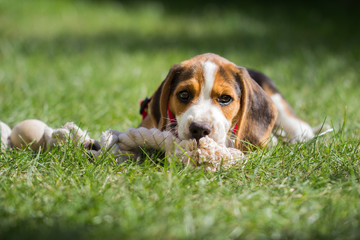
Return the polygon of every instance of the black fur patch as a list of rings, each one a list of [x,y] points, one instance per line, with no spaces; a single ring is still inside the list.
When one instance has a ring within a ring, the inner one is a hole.
[[[259,132],[266,132],[267,129],[274,117],[274,113],[269,103],[266,99],[265,96],[263,96],[259,94],[256,98],[256,100],[251,102],[250,107],[250,111],[249,109],[248,113],[252,119],[258,123],[256,126],[257,126]]]
[[[182,67],[179,68],[174,71],[174,75],[170,86],[170,92],[173,93],[179,83],[182,81],[187,80],[193,77],[194,75],[195,70],[194,68],[186,69]]]
[[[260,72],[251,69],[247,69],[249,74],[251,78],[255,80],[255,82],[263,88],[266,86],[272,91],[276,93],[280,93],[279,92],[274,83],[271,79],[264,74]]]

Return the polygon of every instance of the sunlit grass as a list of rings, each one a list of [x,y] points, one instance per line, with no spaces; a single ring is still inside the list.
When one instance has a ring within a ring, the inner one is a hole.
[[[0,6],[0,120],[12,126],[23,119],[39,118],[55,129],[70,120],[89,131],[92,137],[98,139],[103,131],[111,128],[123,131],[140,123],[138,111],[139,100],[152,93],[166,75],[171,65],[205,52],[215,52],[240,65],[261,70],[274,79],[279,88],[301,118],[314,125],[326,123],[334,127],[334,131],[311,142],[293,145],[281,143],[273,148],[248,154],[248,164],[225,171],[210,173],[198,168],[184,167],[157,154],[144,159],[143,164],[131,163],[117,166],[109,156],[92,162],[81,148],[70,146],[39,154],[22,151],[8,151],[0,154],[0,239],[86,239],[327,239],[356,239],[360,236],[359,191],[360,126],[359,93],[359,34],[353,32],[351,38],[346,26],[357,18],[347,12],[345,5],[338,6],[335,15],[331,7],[313,8],[270,5],[263,7],[251,2],[243,6],[195,4],[196,11],[185,7],[170,7],[165,3],[121,3],[110,1],[10,1],[2,0]]]

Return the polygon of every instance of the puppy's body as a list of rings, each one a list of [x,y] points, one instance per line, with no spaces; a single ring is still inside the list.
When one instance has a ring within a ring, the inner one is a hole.
[[[149,128],[157,128],[163,130],[170,130],[181,139],[199,139],[207,135],[220,144],[231,146],[244,150],[249,148],[249,144],[263,147],[268,143],[272,129],[282,128],[291,141],[303,141],[313,137],[312,130],[308,124],[297,118],[290,106],[281,95],[271,80],[261,73],[236,66],[235,64],[215,54],[203,54],[173,66],[165,79],[153,95],[150,104],[150,114],[142,121],[141,126]]]

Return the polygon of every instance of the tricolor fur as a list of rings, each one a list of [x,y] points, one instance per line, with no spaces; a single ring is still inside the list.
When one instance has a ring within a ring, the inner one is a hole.
[[[249,149],[250,145],[264,147],[268,142],[273,129],[283,128],[289,139],[293,141],[302,141],[311,138],[313,134],[309,125],[296,117],[288,103],[284,99],[270,79],[261,73],[241,67],[215,54],[203,54],[173,66],[165,79],[153,95],[150,104],[150,113],[140,125],[149,128],[157,128],[163,130],[170,130],[181,139],[198,139],[207,135],[220,144],[228,146],[234,146],[242,150]],[[171,123],[170,116],[175,118],[175,123]]]

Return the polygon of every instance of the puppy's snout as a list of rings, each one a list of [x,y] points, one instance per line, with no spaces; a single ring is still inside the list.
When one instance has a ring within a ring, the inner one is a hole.
[[[192,137],[193,138],[194,138],[198,141],[199,139],[208,135],[211,133],[212,128],[210,124],[202,122],[194,122],[190,124],[189,129],[190,133]]]

